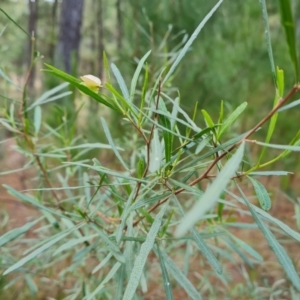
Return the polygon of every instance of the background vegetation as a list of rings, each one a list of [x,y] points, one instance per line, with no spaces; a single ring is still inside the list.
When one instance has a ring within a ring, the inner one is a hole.
[[[246,204],[247,199],[234,184],[216,196],[220,202],[198,221],[187,237],[174,237],[174,232],[184,214],[190,210],[220,171],[223,182],[228,159],[238,159],[238,153],[224,157],[232,145],[239,146],[239,141],[233,139],[255,127],[272,109],[280,99],[297,102],[300,93],[288,96],[295,83],[295,62],[292,54],[293,40],[299,40],[300,5],[298,1],[268,1],[264,11],[265,1],[225,1],[210,18],[190,48],[183,48],[201,21],[218,1],[193,0],[135,1],[86,1],[78,25],[82,36],[77,41],[81,48],[69,52],[70,70],[59,51],[67,37],[62,35],[70,6],[69,1],[14,1],[2,0],[0,8],[0,75],[2,159],[2,183],[6,184],[1,200],[3,210],[0,261],[3,272],[12,267],[13,274],[1,277],[1,292],[5,298],[32,299],[113,299],[185,299],[217,299],[298,299],[299,285],[298,270],[299,216],[299,155],[289,153],[299,150],[299,108],[295,106],[278,114],[277,126],[272,135],[271,143],[285,145],[280,159],[260,170],[257,161],[267,162],[277,157],[279,149],[252,147],[250,141],[246,146],[242,165],[232,162],[234,171],[229,177],[243,177],[243,171],[269,172],[241,183],[242,189],[252,203],[266,210],[271,206],[270,214]],[[98,96],[85,89],[78,78],[86,73],[101,77],[103,85]],[[281,20],[289,17],[283,13],[289,3],[296,26],[291,38],[286,41],[289,31]],[[152,205],[180,189],[186,191],[156,212],[152,214]],[[271,127],[265,122],[254,138],[264,142]],[[159,168],[147,163],[147,154],[161,152]],[[212,178],[206,171],[212,162],[216,162]],[[181,52],[184,56],[174,71],[170,72]],[[127,86],[133,101],[127,104]],[[14,198],[21,200],[16,206],[10,205]],[[206,153],[202,159],[196,160],[202,150]],[[150,148],[152,136],[157,149]],[[190,183],[206,174],[196,185]],[[272,46],[266,43],[266,32]],[[214,202],[209,197],[202,203]],[[219,145],[219,152],[211,151]],[[180,106],[175,102],[180,95]],[[13,196],[6,196],[5,189]],[[32,29],[36,40],[32,41]],[[270,254],[269,245],[275,253]],[[169,71],[168,79],[162,83]]]

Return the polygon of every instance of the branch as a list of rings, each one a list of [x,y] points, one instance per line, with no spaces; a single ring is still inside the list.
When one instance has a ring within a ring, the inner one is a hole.
[[[256,130],[267,122],[278,110],[298,92],[300,91],[300,84],[296,84],[291,90],[284,98],[280,100],[268,114],[249,131],[248,134],[230,148],[219,156],[217,156],[211,164],[203,174],[191,182],[190,181],[189,186],[193,186],[195,185],[204,179],[209,177],[209,173],[218,162],[223,158],[230,152],[240,145],[243,141],[247,141],[247,137],[248,139],[252,134],[256,132]],[[169,199],[171,195],[169,195],[169,196],[161,200],[150,208],[147,213],[150,213]],[[172,194],[177,195],[179,194],[185,190],[184,188],[179,188]],[[135,226],[145,217],[141,217],[133,223],[133,226]]]

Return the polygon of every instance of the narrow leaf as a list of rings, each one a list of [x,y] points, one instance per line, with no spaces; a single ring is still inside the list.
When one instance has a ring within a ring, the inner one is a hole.
[[[265,143],[257,141],[256,140],[256,144],[264,146],[271,148],[283,150],[285,150],[299,152],[300,150],[300,146],[287,145],[283,145],[273,144]]]
[[[116,262],[115,264],[110,270],[107,275],[97,288],[90,294],[82,300],[91,300],[95,299],[94,297],[104,288],[105,284],[107,284],[113,277],[121,266],[122,265],[120,262]]]
[[[73,93],[69,91],[59,94],[55,96],[52,95],[54,95],[63,89],[64,89],[69,86],[69,83],[65,82],[49,90],[44,93],[34,102],[28,107],[26,111],[28,111],[32,109],[37,106],[53,101],[69,95]]]
[[[272,48],[270,33],[269,25],[268,21],[268,17],[267,8],[265,0],[259,0],[261,5],[263,17],[264,26],[265,32],[265,36],[267,47],[269,58],[271,66],[272,75],[274,80],[275,85],[277,81],[276,78],[276,73],[274,60]]]
[[[52,246],[64,238],[68,235],[73,231],[83,226],[85,224],[80,224],[78,225],[77,225],[72,228],[58,234],[55,238],[51,239],[48,243],[45,244],[41,247],[37,249],[30,254],[25,257],[7,269],[3,274],[4,275],[5,275],[23,266],[24,264],[38,256],[40,254],[47,250]]]
[[[215,125],[212,119],[209,114],[208,114],[206,110],[202,109],[201,111],[202,113],[207,126],[211,128],[213,128]]]
[[[40,106],[36,106],[35,110],[34,111],[34,121],[35,135],[37,136],[39,132],[42,120],[42,113],[41,108]]]
[[[294,173],[286,171],[285,171],[255,171],[257,172],[252,172],[247,175],[254,176],[286,176]]]
[[[202,253],[216,272],[219,274],[222,274],[222,268],[219,262],[201,236],[193,226],[191,229],[192,237],[198,248]],[[178,206],[182,216],[184,217],[184,211],[179,201],[175,197],[177,205]]]
[[[111,68],[114,75],[117,80],[117,81],[122,92],[124,98],[128,101],[129,99],[129,94],[128,89],[125,83],[124,79],[119,70],[115,64],[111,63]]]
[[[116,146],[115,145],[106,122],[105,119],[101,117],[101,121],[104,131],[104,132],[109,143],[116,156],[119,160],[125,169],[126,170],[128,170],[128,168],[118,151]]]
[[[189,280],[177,266],[173,261],[165,252],[161,251],[161,255],[168,270],[179,284],[180,284],[191,298],[191,299],[196,300],[201,300],[202,298],[191,282]]]
[[[112,253],[109,253],[96,267],[92,270],[92,274],[93,274],[100,270],[111,258],[113,256]]]
[[[92,226],[97,232],[99,236],[103,241],[107,247],[113,255],[119,262],[124,263],[125,263],[125,259],[124,256],[115,242],[112,241],[103,231],[99,229],[96,225],[92,224]]]
[[[281,21],[285,31],[286,39],[289,49],[290,57],[293,64],[295,76],[295,83],[299,83],[299,67],[297,55],[296,37],[295,28],[295,24],[293,19],[291,5],[290,0],[279,0],[280,5]]]
[[[34,225],[40,221],[41,221],[42,218],[40,218],[36,220],[28,223],[22,226],[11,230],[0,237],[0,247],[4,246],[4,245],[13,240],[17,238],[21,235],[29,231]]]
[[[226,187],[231,178],[237,170],[242,160],[244,152],[244,144],[243,142],[234,155],[231,157],[218,175],[214,182],[209,186],[203,195],[181,221],[179,225],[176,230],[176,236],[182,236],[198,221],[203,217],[206,212],[213,208],[213,207],[218,201],[219,197]]]
[[[268,193],[263,185],[258,181],[253,178],[249,177],[248,177],[251,182],[253,185],[258,199],[261,207],[265,210],[268,211],[271,207],[271,200]]]
[[[161,226],[162,221],[163,217],[168,205],[168,203],[164,204],[160,211],[156,216],[154,221],[148,233],[145,241],[142,245],[139,253],[135,260],[134,266],[130,275],[129,281],[127,285],[126,289],[124,293],[123,300],[129,300],[133,299],[136,290],[140,280],[148,256],[154,245],[157,234]]]
[[[159,121],[163,127],[168,129],[169,131],[163,130],[163,134],[165,147],[165,158],[167,164],[171,159],[172,149],[173,139],[174,135],[170,132],[172,129],[171,130],[170,116],[168,119],[168,117],[164,115],[160,115],[159,117]],[[165,105],[162,98],[160,98],[159,101],[159,109],[164,112],[168,114],[169,114]]]
[[[31,37],[31,35],[25,30],[15,21],[1,8],[0,7],[0,11],[16,26],[24,33],[29,37]]]
[[[279,100],[283,97],[284,89],[284,75],[283,70],[281,70],[277,67],[276,71],[277,77],[277,90],[274,101],[273,106],[273,108],[278,104]],[[278,112],[271,117],[271,118],[266,138],[265,143],[269,143],[271,139],[274,132],[278,117]],[[259,165],[266,151],[266,147],[265,146],[262,150],[260,155],[258,161],[257,165]]]
[[[167,270],[165,265],[163,256],[161,254],[159,246],[156,247],[159,260],[162,273],[163,280],[164,284],[165,291],[166,293],[166,297],[165,299],[169,300],[173,300],[173,295],[170,281]]]
[[[295,101],[294,101],[289,104],[282,107],[277,111],[280,112],[294,107],[300,105],[300,99],[299,99]]]
[[[240,115],[245,109],[247,106],[247,102],[245,102],[243,103],[235,109],[225,122],[223,124],[220,129],[220,134],[219,132],[218,139],[219,139],[234,122]]]
[[[238,185],[237,186],[242,196],[245,203],[248,207],[252,215],[258,226],[262,232],[271,248],[277,257],[278,261],[280,262],[284,269],[288,277],[291,281],[298,291],[300,291],[300,279],[291,260],[288,255],[284,249],[278,242],[273,234],[256,213],[255,211],[250,204],[248,200]]]
[[[143,66],[146,60],[150,54],[151,52],[151,50],[149,50],[142,58],[139,62],[135,72],[132,79],[131,83],[130,94],[130,99],[131,103],[133,101],[136,88],[137,82],[139,76]]]
[[[190,48],[192,44],[197,37],[200,32],[206,23],[211,17],[221,4],[223,1],[224,0],[220,0],[205,17],[198,26],[189,39],[182,49],[179,53],[176,59],[172,65],[170,69],[164,79],[162,83],[162,85],[164,85],[173,73],[178,65]]]
[[[112,102],[110,102],[106,100],[101,96],[94,92],[90,89],[82,84],[80,80],[48,64],[44,64],[49,68],[43,71],[51,74],[57,77],[62,79],[67,82],[68,82],[74,86],[78,89],[83,93],[89,96],[98,102],[103,104],[108,107],[119,112],[120,112],[120,109]]]

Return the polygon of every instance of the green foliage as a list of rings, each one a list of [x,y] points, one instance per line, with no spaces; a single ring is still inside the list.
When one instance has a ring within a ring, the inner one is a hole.
[[[251,103],[236,104],[231,113],[226,110],[227,101],[222,99],[218,113],[209,114],[211,107],[201,108],[202,116],[198,113],[198,105],[194,106],[192,117],[183,109],[186,97],[175,87],[183,61],[190,61],[189,53],[196,51],[191,47],[197,39],[205,40],[200,31],[207,25],[215,33],[213,22],[218,22],[219,15],[214,15],[219,11],[226,15],[226,3],[218,2],[214,6],[208,1],[202,3],[204,8],[212,7],[190,36],[169,51],[165,38],[158,49],[167,57],[161,65],[152,59],[159,53],[152,49],[141,56],[131,78],[115,63],[110,63],[104,53],[104,63],[107,81],[97,94],[78,79],[48,64],[43,72],[50,76],[54,76],[66,82],[45,92],[32,103],[28,103],[26,92],[28,82],[24,83],[21,103],[6,99],[6,108],[0,121],[3,126],[14,135],[17,151],[27,159],[23,169],[34,166],[32,186],[25,191],[20,191],[8,185],[3,185],[9,194],[21,202],[34,208],[35,212],[24,225],[7,231],[0,238],[0,264],[5,289],[13,289],[21,281],[27,288],[30,299],[38,298],[47,280],[62,289],[62,299],[141,299],[153,282],[164,294],[160,298],[173,299],[180,288],[192,299],[239,298],[249,295],[253,300],[285,292],[295,298],[300,290],[300,279],[292,260],[288,255],[277,237],[278,233],[300,243],[300,234],[285,223],[271,215],[272,198],[260,178],[266,175],[289,176],[289,172],[278,170],[265,171],[261,169],[300,151],[300,130],[287,144],[269,143],[281,124],[277,115],[291,107],[285,104],[300,91],[300,84],[292,86],[285,96],[283,87],[288,87],[281,69],[275,67],[266,2],[261,0],[268,52],[275,84],[271,88],[275,100],[272,108],[254,126],[237,129],[235,124],[242,124],[244,115]],[[250,229],[258,228],[285,271],[287,280],[284,288],[277,288],[275,283],[268,286],[265,280],[248,279],[258,265],[264,263],[263,255],[249,241],[240,239],[231,230],[234,226],[245,232]],[[79,115],[83,106],[67,112],[57,104],[54,124],[49,124],[44,117],[54,101],[62,99],[75,102],[79,96],[67,97],[72,93],[64,90],[68,84],[82,93],[85,101],[88,97],[100,107],[101,115],[95,112],[89,115],[96,124],[105,142],[92,142],[84,136],[84,130]],[[236,267],[242,265],[247,283],[233,287],[228,274],[228,261]],[[249,178],[262,209],[251,203],[253,197],[247,196],[240,182],[245,177]],[[269,120],[270,125],[263,143],[251,138],[261,126],[265,126]],[[281,150],[280,154],[264,162],[266,149]],[[201,101],[195,96],[199,89],[195,84],[188,95],[191,102]],[[240,223],[240,212],[253,216],[253,223]],[[181,5],[183,15],[187,4],[175,0],[174,11]],[[115,124],[122,126],[122,137],[116,137]],[[188,81],[197,74],[192,71],[180,81]],[[220,79],[216,79],[212,85],[226,82],[227,74]],[[287,37],[287,43],[291,54],[294,43]],[[144,10],[154,14],[156,7],[152,5]],[[251,159],[251,145],[255,145],[256,154]],[[290,13],[284,13],[283,20],[290,20]],[[196,18],[197,6],[191,13],[191,18]],[[217,78],[214,68],[208,77]],[[285,28],[287,36],[291,35],[291,29]],[[215,35],[216,47],[221,40]],[[112,121],[112,112],[118,121]],[[241,44],[247,42],[240,36]],[[97,155],[87,155],[94,150]],[[37,62],[32,56],[32,65]],[[197,124],[206,124],[204,128]]]

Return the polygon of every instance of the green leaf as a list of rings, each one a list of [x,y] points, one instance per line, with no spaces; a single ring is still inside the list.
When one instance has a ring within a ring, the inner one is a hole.
[[[4,78],[8,83],[14,86],[17,90],[21,91],[21,88],[12,81],[0,68],[0,76]],[[11,100],[11,99],[4,96],[1,96],[7,99]],[[12,101],[14,101],[13,99]]]
[[[243,103],[235,109],[225,122],[223,124],[220,128],[218,136],[218,139],[222,138],[221,137],[231,125],[240,115],[245,109],[247,106],[247,102],[245,102]]]
[[[276,72],[277,70],[277,90],[278,92],[276,93],[273,105],[273,109],[276,106],[283,95],[284,91],[284,75],[283,70],[281,70],[277,67]],[[268,143],[269,143],[272,137],[273,133],[274,132],[278,117],[278,112],[277,112],[271,117],[265,142]],[[266,151],[266,147],[264,147],[259,157],[257,165],[259,165]]]
[[[29,37],[31,37],[31,35],[25,30],[16,22],[1,8],[0,7],[0,11],[15,25],[24,33]]]
[[[4,184],[3,186],[6,190],[7,188],[8,193],[26,203],[33,205],[33,206],[45,211],[49,212],[50,214],[55,215],[61,218],[65,218],[68,219],[68,217],[54,210],[43,205],[35,198],[34,198],[31,196],[23,194],[17,191],[11,187]]]
[[[146,64],[146,67],[144,81],[142,91],[142,96],[141,103],[139,111],[140,111],[138,118],[138,126],[140,127],[142,120],[142,111],[143,111],[146,99],[147,89],[148,85],[149,69],[148,64]]]
[[[237,170],[242,160],[244,152],[245,143],[243,142],[234,155],[231,157],[218,175],[214,182],[207,188],[203,195],[181,221],[177,228],[175,233],[177,237],[183,236],[193,225],[203,217],[205,213],[214,207],[218,200],[220,195],[224,190],[234,174]]]
[[[28,107],[26,111],[28,111],[32,109],[37,106],[54,101],[69,95],[73,93],[70,91],[65,92],[54,96],[56,93],[69,86],[69,82],[65,82],[49,90],[44,93],[35,101]]]
[[[192,237],[198,248],[205,257],[214,270],[219,274],[222,274],[222,268],[219,262],[201,236],[193,226],[191,229]],[[175,199],[178,207],[183,218],[185,215],[184,211],[180,203],[176,197]]]
[[[106,74],[108,80],[106,81],[110,83],[111,81],[111,77],[109,68],[109,64],[106,53],[107,52],[103,51],[103,61],[104,67]]]
[[[193,285],[180,269],[177,266],[173,261],[165,252],[161,251],[161,255],[168,270],[179,284],[180,284],[191,298],[191,299],[196,300],[201,300],[202,298],[199,293]]]
[[[170,116],[169,118],[164,115],[160,115],[159,117],[159,121],[163,127],[168,129],[169,131],[163,130],[163,135],[165,147],[165,158],[167,164],[171,159],[172,151],[173,139],[174,135],[170,132],[172,129],[171,130]],[[165,113],[169,114],[165,105],[162,98],[160,98],[159,101],[159,110],[163,111]]]
[[[143,156],[142,155],[139,159],[137,169],[137,174],[138,178],[142,178],[145,170],[145,157]]]
[[[143,209],[145,208],[140,208],[139,211],[151,225],[154,221],[154,219],[151,215],[151,214],[148,213],[147,210]]]
[[[8,130],[12,132],[14,132],[20,134],[21,134],[21,132],[14,128],[8,123],[6,119],[2,118],[0,118],[0,124],[1,124]]]
[[[255,171],[257,172],[252,172],[247,175],[254,176],[286,176],[294,173],[286,171],[285,171]]]
[[[174,209],[172,209],[171,212],[170,212],[168,217],[167,220],[162,227],[161,232],[160,230],[159,236],[160,238],[164,237],[164,236],[166,233],[169,227],[169,226],[174,214]]]
[[[83,93],[89,96],[98,102],[116,111],[121,112],[119,108],[115,106],[115,103],[109,102],[99,95],[87,87],[82,84],[80,80],[48,64],[44,64],[50,69],[42,70],[44,71],[64,80],[64,81],[68,82],[74,86],[78,89]]]
[[[132,79],[131,83],[130,94],[130,102],[132,102],[133,101],[136,89],[137,81],[143,66],[146,60],[150,54],[151,52],[151,50],[149,50],[142,58],[139,62],[135,72]]]
[[[225,101],[221,100],[220,108],[220,112],[218,122],[218,124],[222,124],[223,123],[224,115],[224,102]]]
[[[159,246],[157,244],[157,247],[156,247],[159,260],[162,273],[163,280],[164,284],[165,291],[166,293],[166,297],[165,299],[169,300],[173,300],[173,295],[171,285],[166,267],[165,265],[163,256],[161,254]]]
[[[124,255],[126,259],[126,278],[129,278],[133,268],[134,262],[136,255],[136,251],[135,243],[131,241],[126,241],[124,248]],[[133,227],[133,214],[130,214],[127,220],[127,228],[126,237],[130,237],[133,236],[134,232]],[[122,227],[120,226],[123,231],[123,225]]]
[[[125,273],[126,267],[126,265],[122,263],[120,271],[116,274],[117,289],[116,293],[115,300],[121,300],[122,298],[124,288],[124,284],[126,272]]]
[[[106,285],[113,277],[121,266],[122,265],[120,262],[116,262],[112,268],[110,270],[104,279],[96,289],[90,294],[83,299],[84,300],[91,300],[95,299],[94,297],[105,287],[105,283]]]
[[[35,136],[37,136],[39,132],[42,120],[42,113],[41,108],[40,106],[36,106],[34,112],[34,124],[35,132]]]
[[[281,21],[283,27],[284,27],[286,37],[287,45],[288,43],[290,57],[292,61],[294,69],[295,77],[295,83],[299,83],[299,65],[297,55],[296,37],[295,30],[295,26],[292,14],[291,5],[290,0],[279,0],[280,5]]]
[[[165,192],[165,193],[148,198],[143,197],[142,200],[136,202],[131,206],[130,211],[132,211],[144,206],[152,204],[159,201],[160,200],[169,196],[173,193],[169,192]]]
[[[76,166],[86,167],[86,168],[100,172],[106,174],[114,176],[114,177],[126,179],[130,181],[134,181],[139,182],[148,183],[146,180],[135,178],[127,175],[125,175],[130,173],[128,172],[125,173],[125,174],[115,171],[109,169],[102,166],[94,166],[77,162],[66,162],[65,165]],[[94,159],[93,161],[95,161]]]
[[[150,111],[154,113],[161,115],[159,116],[164,116],[170,119],[171,124],[171,128],[172,130],[170,132],[175,129],[174,125],[176,122],[180,123],[186,126],[190,130],[195,128],[195,127],[191,125],[187,122],[181,119],[182,118],[177,118],[177,117],[173,115],[173,112],[172,112],[172,116],[166,109],[165,111],[153,109],[151,108],[145,108],[145,110]],[[175,105],[173,107],[173,111],[175,110],[177,110],[177,112],[175,113],[179,113],[178,112],[177,108],[179,107]]]
[[[220,0],[211,10],[205,17],[198,26],[192,34],[191,36],[180,52],[172,65],[169,70],[162,83],[162,85],[164,85],[173,73],[178,65],[190,48],[192,44],[206,23],[211,17],[221,4],[224,0]]]
[[[261,207],[265,210],[268,211],[271,207],[271,200],[268,193],[263,185],[258,181],[253,178],[248,176],[249,179],[253,185],[258,199]]]
[[[187,163],[183,166],[176,169],[176,173],[178,173],[184,170],[186,170],[193,167],[198,164],[198,163],[211,156],[220,151],[226,151],[226,150],[240,141],[247,135],[247,132],[246,132],[224,143],[223,144],[216,147],[206,153]]]
[[[275,218],[268,213],[256,206],[251,204],[252,209],[254,209],[256,213],[257,213],[268,221],[273,223],[277,225],[279,227],[288,235],[293,238],[297,241],[300,242],[300,234],[281,221]],[[243,200],[234,194],[227,190],[226,193],[227,193],[235,199],[241,203],[245,204]],[[233,225],[232,223],[231,226]]]
[[[150,156],[148,161],[147,162],[149,165],[149,172],[152,173],[159,171],[161,167],[163,159],[163,146],[159,138],[158,128],[154,128],[150,148]]]
[[[231,237],[238,245],[240,247],[246,252],[250,255],[256,259],[260,262],[262,262],[264,261],[263,257],[248,244],[242,240],[238,238],[234,235],[230,233],[229,233]]]
[[[272,48],[270,33],[269,25],[268,20],[268,16],[266,4],[265,0],[259,0],[261,5],[263,17],[265,33],[265,36],[267,47],[269,58],[270,61],[272,74],[274,81],[275,85],[277,83],[275,66]]]
[[[0,237],[0,247],[3,247],[4,245],[17,238],[21,235],[29,231],[36,223],[40,222],[43,218],[43,217],[36,220],[35,221],[29,222],[21,227],[16,228],[11,230]]]
[[[169,101],[173,104],[173,108],[175,105],[177,112],[179,112],[184,117],[189,125],[193,130],[197,132],[201,131],[201,128],[198,127],[185,111],[179,106],[179,101],[177,97],[175,100],[174,100],[166,94],[162,92],[161,93],[162,97],[163,96]],[[178,118],[175,120],[179,121],[183,121],[184,120]]]
[[[35,299],[34,295],[35,297],[38,291],[38,288],[36,284],[32,278],[33,277],[28,274],[25,275],[25,280],[29,289],[31,297],[33,298],[34,297]]]
[[[79,245],[77,244],[82,244],[87,241],[91,240],[93,238],[98,236],[98,234],[93,234],[91,235],[85,236],[75,239],[70,239],[64,244],[59,247],[54,251],[52,255],[54,256],[62,252],[70,249],[71,248],[75,249],[74,248],[74,246]]]
[[[97,143],[86,143],[78,145],[77,145],[55,149],[51,152],[71,151],[69,150],[80,149],[87,149],[91,150],[100,149],[112,149],[112,146],[107,144]],[[119,151],[124,151],[124,149],[119,147],[117,147],[115,148]]]
[[[204,119],[206,123],[206,127],[207,126],[211,128],[215,127],[215,125],[212,119],[209,114],[208,114],[206,110],[202,109],[201,111],[203,115]]]
[[[288,255],[284,249],[278,242],[273,234],[256,213],[255,211],[250,204],[248,200],[238,185],[237,186],[242,196],[245,203],[248,207],[254,219],[261,231],[265,237],[268,243],[275,254],[279,262],[280,262],[284,269],[288,277],[293,284],[297,289],[299,292],[300,290],[300,280],[299,276],[296,271],[294,266]]]
[[[122,76],[119,70],[115,64],[111,63],[111,68],[113,73],[116,78],[123,95],[123,96],[125,99],[125,100],[129,101],[129,97],[130,98],[128,90],[123,77]]]
[[[199,233],[197,232],[195,228],[191,228],[192,236],[198,248],[203,254],[213,268],[218,274],[222,274],[222,268],[219,262],[208,246],[205,242],[201,237]]]
[[[109,83],[105,83],[105,86],[112,94],[113,95],[112,102],[116,102],[118,106],[124,115],[125,115],[125,111],[123,111],[123,108],[124,107],[129,110],[132,112],[133,112],[133,106],[129,104],[125,98]],[[117,100],[117,99],[121,102],[123,106],[122,108]]]
[[[256,144],[264,146],[271,148],[283,150],[299,152],[300,150],[300,146],[288,145],[283,145],[273,144],[265,143],[257,141],[256,140]]]
[[[278,111],[279,112],[292,108],[300,104],[300,99],[297,100],[292,102],[291,103],[280,108]]]
[[[127,285],[123,296],[123,300],[129,300],[133,299],[136,290],[140,280],[148,256],[154,245],[156,237],[160,228],[164,214],[168,206],[168,202],[163,205],[160,211],[156,216],[154,221],[148,233],[145,241],[142,245],[139,253],[135,260],[133,268],[129,278],[128,284]]]
[[[83,226],[85,224],[78,224],[72,228],[65,231],[61,232],[53,237],[50,241],[26,256],[10,267],[5,271],[4,271],[3,275],[5,275],[23,266],[24,264],[33,259],[51,247],[71,233],[73,231]]]
[[[125,258],[121,251],[120,250],[117,244],[110,239],[109,238],[106,234],[95,225],[93,224],[90,225],[97,231],[97,232],[99,236],[103,241],[107,247],[113,255],[119,262],[124,263],[125,263]]]
[[[277,85],[278,89],[279,97],[283,97],[284,95],[284,72],[281,68],[280,70],[277,66],[276,70],[277,78]]]
[[[112,137],[110,133],[109,129],[105,120],[102,116],[101,118],[101,122],[104,130],[104,132],[109,143],[112,148],[113,151],[118,159],[125,169],[125,170],[129,170],[126,164],[119,153],[116,146],[115,145]]]
[[[228,246],[233,249],[233,251],[237,253],[244,262],[252,269],[254,269],[254,267],[253,263],[249,259],[240,248],[230,241],[228,238],[224,237],[223,236],[223,240],[227,243],[226,248],[228,248]]]
[[[113,256],[112,253],[109,253],[92,271],[92,275],[93,274],[100,270],[102,267],[106,265],[106,264],[111,258]]]

